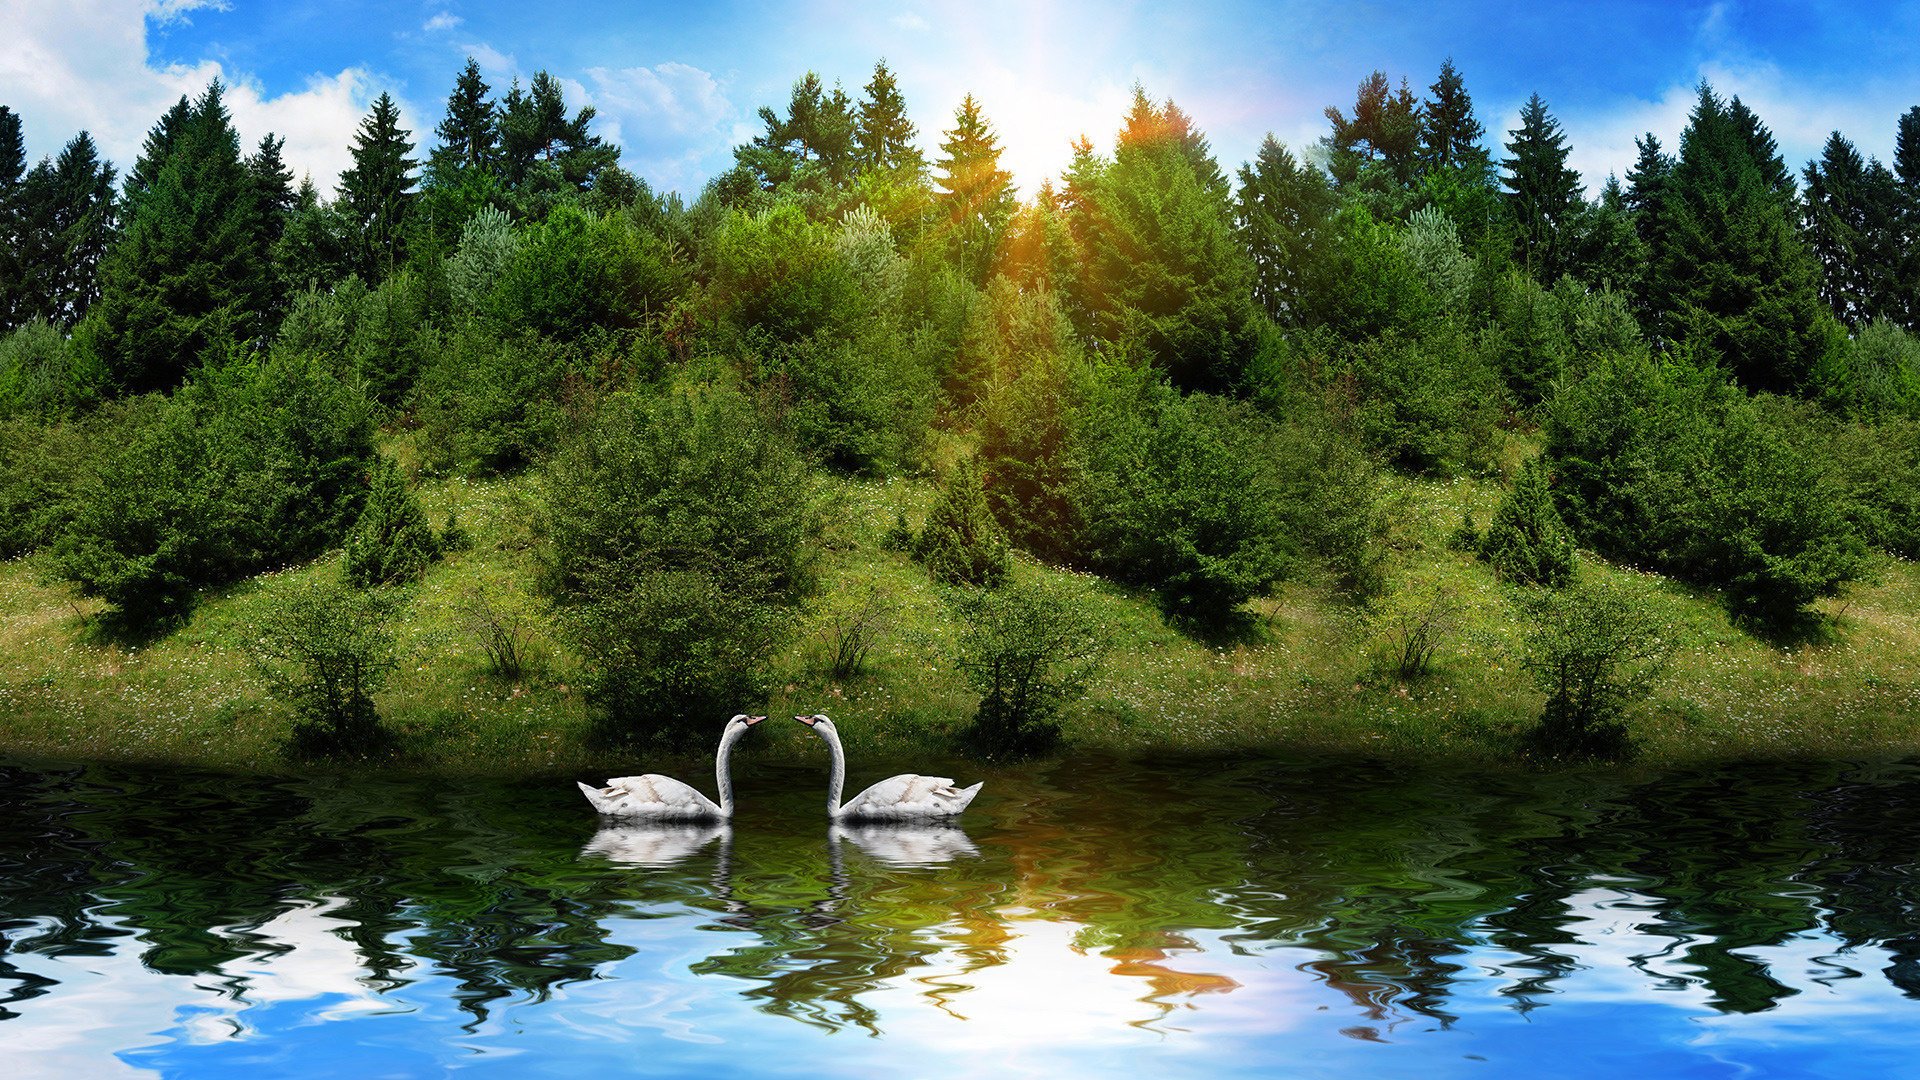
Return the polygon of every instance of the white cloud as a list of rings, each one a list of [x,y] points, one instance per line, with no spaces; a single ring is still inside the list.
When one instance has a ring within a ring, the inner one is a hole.
[[[180,96],[195,97],[216,77],[229,87],[225,101],[248,152],[270,131],[285,138],[284,158],[297,176],[308,173],[329,193],[339,173],[348,163],[351,138],[377,89],[371,74],[360,67],[311,78],[302,90],[270,95],[246,72],[228,70],[216,61],[154,66],[147,47],[147,20],[177,19],[189,11],[224,8],[218,0],[27,0],[7,13],[7,33],[0,36],[0,98],[22,116],[31,157],[54,153],[79,130],[88,130],[123,175],[136,159],[145,134]]]
[[[231,7],[227,0],[148,0],[144,5],[147,14],[157,22],[164,24],[179,21],[185,21],[185,13],[196,10],[229,11]]]
[[[905,12],[892,17],[889,21],[892,26],[904,31],[924,33],[931,29],[930,25],[925,18],[915,13]]]
[[[447,11],[441,11],[433,16],[423,25],[422,29],[427,32],[434,32],[450,30],[462,24],[464,20],[459,16]]]
[[[734,127],[735,110],[718,81],[707,71],[683,63],[667,62],[650,67],[590,68],[586,73],[591,85],[568,85],[569,94],[577,93],[597,110],[596,131],[606,139],[623,147],[622,165],[660,188],[675,189],[694,187],[706,176],[701,162]]]

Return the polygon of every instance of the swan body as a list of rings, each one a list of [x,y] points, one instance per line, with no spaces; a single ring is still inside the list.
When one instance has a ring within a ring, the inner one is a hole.
[[[840,800],[844,786],[845,762],[843,747],[831,720],[823,714],[794,717],[808,726],[828,744],[832,755],[832,769],[828,794],[828,815],[833,821],[926,821],[958,816],[971,803],[984,784],[978,783],[966,788],[959,788],[953,779],[915,774],[900,774],[876,783],[843,804]]]
[[[578,782],[578,787],[599,813],[609,817],[655,821],[728,820],[733,811],[733,792],[730,771],[730,756],[733,743],[766,717],[740,714],[730,719],[724,729],[716,754],[715,764],[717,789],[721,799],[717,803],[686,783],[660,774],[643,774],[609,779],[601,789]]]

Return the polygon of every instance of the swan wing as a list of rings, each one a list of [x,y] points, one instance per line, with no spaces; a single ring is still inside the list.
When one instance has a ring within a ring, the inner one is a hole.
[[[594,790],[581,783],[581,788],[602,814],[618,817],[663,818],[702,818],[722,816],[719,806],[691,786],[676,779],[658,774],[644,774],[609,779],[604,787]]]
[[[876,783],[845,804],[840,813],[842,818],[896,820],[955,816],[965,809],[980,789],[981,783],[965,789],[958,788],[951,778],[911,774],[900,774]]]

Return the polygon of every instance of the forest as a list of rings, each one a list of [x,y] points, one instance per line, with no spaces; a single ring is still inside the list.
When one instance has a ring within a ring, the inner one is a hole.
[[[500,90],[469,59],[431,135],[410,131],[385,93],[364,117],[335,190],[295,181],[275,136],[242,146],[216,81],[160,116],[124,177],[84,132],[29,168],[19,115],[0,105],[0,747],[24,752],[231,762],[356,758],[452,768],[563,768],[599,755],[702,745],[728,712],[827,708],[860,718],[850,738],[875,749],[930,745],[998,759],[1076,748],[1210,750],[1238,746],[1542,759],[1913,750],[1920,665],[1920,104],[1898,117],[1892,165],[1864,156],[1840,131],[1796,171],[1759,115],[1707,84],[1671,146],[1648,132],[1630,169],[1590,190],[1568,165],[1569,137],[1537,94],[1504,137],[1486,131],[1451,60],[1425,88],[1373,71],[1311,146],[1267,141],[1230,174],[1186,111],[1138,86],[1108,145],[1082,136],[1065,171],[1021,198],[983,106],[968,95],[941,132],[919,132],[884,61],[856,92],[809,71],[694,200],[654,191],[546,71]]]

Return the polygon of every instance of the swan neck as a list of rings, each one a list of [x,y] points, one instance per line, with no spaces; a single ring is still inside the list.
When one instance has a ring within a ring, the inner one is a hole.
[[[821,729],[821,734],[829,746],[831,754],[831,770],[827,798],[827,810],[830,818],[837,818],[841,811],[841,800],[845,776],[845,760],[842,746],[836,731],[831,728]]]
[[[730,724],[724,733],[716,753],[715,765],[716,773],[716,785],[719,797],[718,805],[723,817],[730,817],[733,809],[734,795],[730,771],[730,758],[733,745],[745,730]]]

